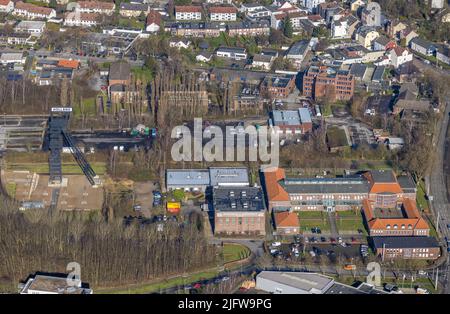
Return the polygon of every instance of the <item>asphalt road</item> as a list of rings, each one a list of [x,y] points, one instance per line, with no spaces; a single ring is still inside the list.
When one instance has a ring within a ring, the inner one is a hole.
[[[450,107],[450,103],[447,102],[442,123],[439,130],[439,135],[436,142],[434,144],[436,155],[428,182],[427,182],[430,190],[430,194],[432,197],[431,206],[434,214],[440,216],[438,229],[442,238],[446,238],[450,239],[450,231],[447,227],[450,222],[450,204],[447,198],[447,189],[445,179],[444,165],[448,160],[449,156],[445,156],[446,144],[446,134],[449,121]],[[450,286],[448,282],[450,274],[450,264],[447,258],[447,262],[444,269],[444,275],[441,282],[444,286],[444,293],[450,293]]]

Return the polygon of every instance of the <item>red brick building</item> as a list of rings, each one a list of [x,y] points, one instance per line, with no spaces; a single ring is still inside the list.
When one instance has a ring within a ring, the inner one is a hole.
[[[331,101],[342,100],[349,100],[353,97],[354,89],[354,76],[348,71],[339,70],[337,71],[331,68],[324,66],[312,66],[304,73],[303,80],[303,95],[315,99],[326,98]]]

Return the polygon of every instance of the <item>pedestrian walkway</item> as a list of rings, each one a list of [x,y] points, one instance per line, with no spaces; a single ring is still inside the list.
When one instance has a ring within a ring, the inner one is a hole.
[[[336,222],[336,215],[334,211],[332,212],[328,212],[328,217],[330,228],[330,232],[333,237],[338,237],[339,234]]]

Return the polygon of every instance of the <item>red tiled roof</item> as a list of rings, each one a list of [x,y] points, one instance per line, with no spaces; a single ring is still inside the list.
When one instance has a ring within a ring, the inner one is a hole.
[[[233,7],[229,6],[213,6],[215,7],[210,7],[209,10],[210,13],[237,13],[237,9]]]
[[[20,1],[15,4],[15,8],[19,10],[24,10],[32,13],[39,14],[50,15],[53,10],[53,9],[45,7],[42,7],[28,3],[25,3],[21,1]]]
[[[62,59],[58,61],[58,66],[62,67],[67,68],[77,69],[79,66],[80,62],[77,60],[72,60]]]
[[[284,189],[278,182],[285,178],[285,174],[284,170],[280,168],[277,168],[273,171],[265,171],[264,174],[266,192],[267,192],[268,201],[289,201],[289,195]]]
[[[12,1],[10,0],[0,0],[0,5],[2,6],[6,6]]]
[[[178,12],[201,12],[201,7],[199,6],[175,6],[175,11]]]
[[[77,2],[80,7],[80,8],[87,9],[96,9],[109,10],[113,10],[114,8],[114,3],[110,2],[94,1],[81,1]]]
[[[275,213],[274,216],[276,228],[283,227],[299,227],[299,222],[297,214],[292,212],[284,211],[286,212]]]
[[[161,24],[161,14],[155,10],[150,10],[150,11],[147,16],[146,25],[156,24],[160,26]]]

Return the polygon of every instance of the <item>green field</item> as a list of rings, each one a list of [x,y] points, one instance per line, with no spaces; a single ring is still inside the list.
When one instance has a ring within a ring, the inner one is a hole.
[[[236,261],[247,258],[250,254],[251,253],[249,249],[245,246],[239,244],[235,244],[228,243],[224,244],[222,253],[224,258],[224,263],[227,263]]]
[[[49,174],[49,168],[48,163],[19,163],[21,164],[7,163],[7,170],[26,170],[40,174]],[[78,174],[82,175],[83,173],[81,169],[76,162],[72,163],[62,163],[62,170],[63,174]],[[98,175],[102,175],[106,173],[106,163],[102,162],[92,162],[91,165],[93,169]]]
[[[429,211],[429,207],[428,202],[425,195],[426,195],[425,190],[424,182],[420,180],[417,186],[417,192],[416,199],[418,207],[422,210]]]
[[[217,276],[219,272],[217,271],[205,271],[196,273],[189,275],[185,277],[179,276],[169,279],[159,281],[154,283],[138,285],[130,286],[126,288],[113,288],[95,289],[95,293],[100,294],[137,294],[154,293],[168,288],[190,284],[194,283],[201,280],[209,279],[213,278]]]

